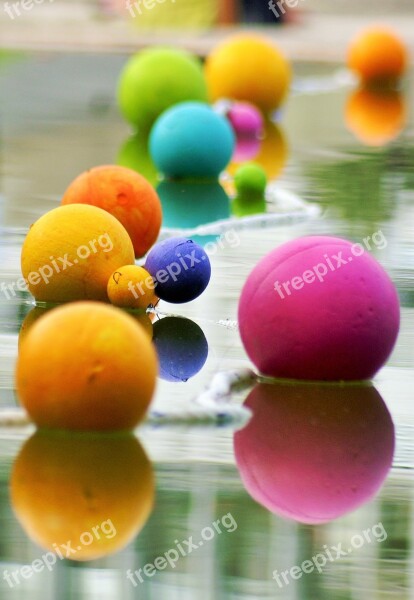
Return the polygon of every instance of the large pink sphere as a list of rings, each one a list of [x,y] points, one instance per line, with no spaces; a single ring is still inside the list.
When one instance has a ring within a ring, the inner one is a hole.
[[[297,239],[284,244],[265,256],[252,271],[243,288],[239,304],[239,324],[242,341],[249,357],[262,374],[273,377],[314,380],[359,380],[371,378],[388,359],[397,339],[400,318],[399,301],[395,287],[386,272],[361,243],[357,244],[335,237],[311,236]],[[376,231],[375,244],[379,250],[387,240]],[[375,248],[372,239],[369,246]]]
[[[371,499],[381,487],[392,465],[395,441],[394,426],[386,405],[374,387],[354,385],[302,384],[286,384],[258,384],[251,393],[244,404],[253,411],[253,417],[246,427],[234,435],[234,446],[236,461],[245,487],[253,498],[272,512],[300,522],[315,524],[330,521],[354,510]]]

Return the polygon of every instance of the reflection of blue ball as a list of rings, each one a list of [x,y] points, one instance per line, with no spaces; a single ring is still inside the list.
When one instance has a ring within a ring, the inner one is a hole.
[[[168,177],[217,177],[225,168],[230,161],[235,147],[235,136],[231,126],[224,116],[217,114],[209,105],[198,102],[186,102],[174,106],[163,113],[155,123],[150,135],[150,153],[158,169]]]
[[[230,207],[229,198],[223,188],[218,181],[178,181],[164,180],[157,186],[157,192],[161,200],[163,216],[163,228],[188,229],[230,218]]]
[[[196,298],[207,288],[211,275],[211,267],[209,259],[203,248],[188,238],[175,237],[163,241],[155,245],[149,253],[146,260],[145,268],[152,276],[156,282],[155,294],[161,299],[171,303],[183,303],[188,302]]]
[[[185,382],[199,372],[205,364],[208,354],[208,344],[202,329],[195,323],[188,319],[180,317],[166,317],[155,323],[153,339],[157,352],[159,363],[159,375],[163,380],[178,382]]]

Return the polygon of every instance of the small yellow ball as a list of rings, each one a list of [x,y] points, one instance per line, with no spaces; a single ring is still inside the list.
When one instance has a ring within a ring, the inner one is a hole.
[[[155,294],[155,283],[150,273],[143,268],[135,265],[126,265],[116,270],[109,279],[107,289],[108,296],[111,303],[116,306],[124,308],[146,309],[150,305],[155,306],[158,300]]]

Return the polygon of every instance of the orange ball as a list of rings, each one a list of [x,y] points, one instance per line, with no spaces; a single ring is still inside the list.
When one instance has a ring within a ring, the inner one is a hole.
[[[281,51],[265,38],[257,35],[247,34],[241,34],[223,42],[214,49],[207,59],[205,69],[210,99],[213,102],[221,98],[226,98],[249,102],[257,106],[266,113],[278,108],[287,94],[291,78],[291,68]]]
[[[404,98],[398,91],[390,90],[359,89],[351,94],[347,102],[345,112],[345,121],[348,128],[362,143],[371,146],[383,146],[397,137],[404,127],[407,117],[407,112]]]
[[[347,61],[348,67],[358,75],[363,82],[374,84],[384,84],[396,82],[403,74],[407,66],[407,51],[402,41],[390,29],[380,26],[373,26],[358,34],[351,43],[349,48]]]
[[[30,539],[50,553],[45,559],[51,570],[63,557],[76,561],[94,560],[114,553],[125,547],[143,528],[152,510],[154,499],[154,479],[152,467],[141,445],[133,435],[92,435],[38,431],[25,443],[13,465],[10,484],[11,504],[18,520]]]
[[[155,285],[153,278],[148,271],[141,267],[136,265],[127,265],[116,270],[109,279],[107,289],[108,296],[111,303],[116,306],[124,308],[136,308],[146,309],[148,306],[156,304],[158,299],[154,293]]]
[[[117,308],[96,302],[76,302],[56,308],[40,318],[30,329],[21,344],[16,367],[16,386],[18,397],[36,425],[42,428],[90,431],[110,431],[131,430],[143,419],[154,393],[157,373],[157,360],[155,351],[147,333],[132,317]]]
[[[74,180],[67,189],[62,199],[62,205],[77,203],[94,205],[107,211],[119,220],[128,232],[132,240],[136,257],[143,257],[152,246],[158,237],[162,221],[162,212],[160,200],[154,188],[143,176],[129,168],[115,165],[98,166],[83,173]]]

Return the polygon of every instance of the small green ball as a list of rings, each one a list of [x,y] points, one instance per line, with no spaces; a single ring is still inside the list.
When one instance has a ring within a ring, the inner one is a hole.
[[[242,198],[251,197],[257,198],[259,197],[264,198],[267,184],[267,176],[265,171],[259,164],[251,162],[243,164],[237,171],[234,178],[234,181],[238,197],[244,197]]]
[[[120,76],[118,87],[118,103],[124,118],[137,128],[148,132],[159,115],[171,106],[181,102],[193,100],[204,102],[208,101],[207,87],[201,63],[196,57],[184,51],[166,48],[157,47],[144,50],[132,56],[126,64]]]

